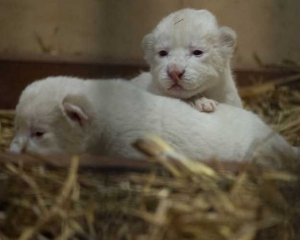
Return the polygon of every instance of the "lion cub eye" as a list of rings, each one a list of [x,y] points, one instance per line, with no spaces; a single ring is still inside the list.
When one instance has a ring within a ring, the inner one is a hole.
[[[44,136],[45,132],[41,131],[36,131],[32,133],[32,136],[38,138],[40,138]]]
[[[160,57],[164,57],[168,55],[168,52],[164,50],[160,50],[162,51],[159,51],[159,55]]]
[[[195,50],[191,53],[193,53],[193,55],[197,56],[201,56],[203,53],[203,51],[199,50]]]

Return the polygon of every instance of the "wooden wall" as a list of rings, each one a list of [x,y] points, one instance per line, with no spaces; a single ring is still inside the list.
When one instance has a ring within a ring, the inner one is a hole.
[[[144,64],[140,44],[142,37],[152,29],[162,17],[174,11],[185,7],[204,8],[212,11],[218,18],[221,24],[230,26],[238,32],[238,47],[235,59],[235,68],[258,68],[257,64],[252,55],[257,54],[261,60],[267,63],[280,63],[286,60],[293,62],[300,63],[300,50],[299,46],[300,32],[300,0],[162,0],[28,0],[24,1],[16,0],[0,0],[0,58],[5,59],[34,59],[40,61],[48,60],[53,61],[88,62],[93,62],[131,65],[136,64]]]

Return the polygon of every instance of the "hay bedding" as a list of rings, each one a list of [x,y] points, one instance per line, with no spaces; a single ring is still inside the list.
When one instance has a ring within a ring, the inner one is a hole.
[[[300,81],[296,81],[291,85],[284,85],[276,88],[272,83],[257,87],[257,90],[261,88],[263,92],[260,94],[254,94],[244,98],[244,106],[245,108],[254,112],[257,114],[270,126],[285,137],[291,144],[296,146],[300,146]],[[300,79],[300,75],[296,75],[297,78],[292,78],[290,77],[286,79]],[[263,89],[266,85],[270,87]],[[246,90],[243,94],[246,95]]]
[[[42,239],[103,239],[126,240],[135,239],[146,240],[177,239],[240,240],[263,239],[298,239],[299,219],[299,185],[292,174],[259,169],[248,164],[223,164],[213,161],[206,165],[198,163],[176,153],[160,140],[151,138],[147,141],[138,141],[136,147],[151,157],[150,169],[142,172],[132,171],[83,170],[79,167],[79,159],[74,156],[69,167],[48,167],[44,164],[26,164],[0,161],[0,239]],[[300,87],[294,85],[274,88],[244,99],[245,106],[256,112],[269,124],[281,133],[294,145],[299,145],[300,127],[298,118],[300,109]],[[13,112],[1,111],[0,116],[0,152],[6,149],[12,137],[12,126]]]

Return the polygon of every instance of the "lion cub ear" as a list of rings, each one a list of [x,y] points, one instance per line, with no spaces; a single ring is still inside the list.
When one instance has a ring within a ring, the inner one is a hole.
[[[144,51],[145,51],[152,48],[153,44],[153,35],[154,34],[150,33],[146,35],[145,35],[143,39],[142,40],[142,47]]]
[[[237,36],[236,32],[232,29],[228,27],[222,27],[220,28],[219,29],[219,37],[221,45],[221,46],[229,48],[233,51],[236,45],[237,40]]]
[[[64,115],[70,123],[75,124],[81,127],[86,127],[88,124],[90,120],[90,103],[86,97],[82,95],[67,95],[63,100],[61,105],[61,109]]]
[[[153,57],[152,54],[154,53],[152,53],[154,42],[154,37],[152,33],[150,33],[145,36],[144,37],[142,41],[142,46],[144,53],[144,59],[150,64]]]

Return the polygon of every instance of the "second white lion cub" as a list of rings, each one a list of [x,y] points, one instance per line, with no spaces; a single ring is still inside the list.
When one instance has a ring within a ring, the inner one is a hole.
[[[231,72],[230,63],[236,43],[236,33],[231,29],[227,27],[219,27],[216,19],[209,11],[205,10],[184,9],[173,13],[164,18],[151,33],[145,36],[142,43],[144,51],[144,56],[147,62],[150,66],[150,73],[143,73],[131,81],[135,84],[155,94],[173,97],[185,100],[201,111],[211,112],[215,110],[218,102],[240,107],[242,107],[242,102],[240,98]]]

